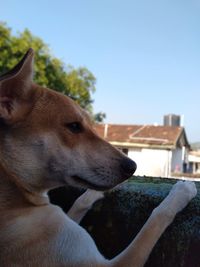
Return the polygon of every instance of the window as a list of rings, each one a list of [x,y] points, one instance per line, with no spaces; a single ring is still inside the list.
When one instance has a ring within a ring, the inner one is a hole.
[[[128,150],[129,152],[128,148],[124,148],[118,147],[117,149],[124,153],[126,155],[128,155]]]
[[[128,149],[126,148],[122,148],[122,152],[126,155],[128,155]]]

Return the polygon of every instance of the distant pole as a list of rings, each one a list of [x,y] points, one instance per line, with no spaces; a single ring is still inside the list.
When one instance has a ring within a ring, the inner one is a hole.
[[[181,118],[181,126],[184,127],[184,115],[182,113]]]
[[[108,132],[108,124],[105,124],[104,129],[104,138],[107,138]]]

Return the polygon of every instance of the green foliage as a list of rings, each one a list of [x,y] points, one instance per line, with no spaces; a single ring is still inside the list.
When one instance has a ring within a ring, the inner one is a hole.
[[[17,36],[13,36],[10,27],[9,29],[5,23],[0,23],[0,73],[4,73],[11,69],[22,57],[27,50],[31,47],[35,50],[35,75],[34,79],[36,83],[63,93],[71,97],[84,108],[92,113],[92,103],[91,94],[95,92],[95,86],[96,80],[94,76],[88,69],[84,67],[80,67],[76,69],[71,66],[72,65],[67,66],[60,60],[52,56],[48,47],[43,41],[43,40],[37,37],[32,35],[30,31],[26,29],[21,34],[20,32]],[[98,115],[96,119],[98,120]]]
[[[104,122],[102,121],[106,118],[106,114],[101,112],[97,113],[94,115],[94,121],[100,122]]]

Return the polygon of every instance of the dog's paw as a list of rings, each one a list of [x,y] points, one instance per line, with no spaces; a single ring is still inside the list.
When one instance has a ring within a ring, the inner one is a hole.
[[[164,208],[167,213],[174,216],[183,209],[184,209],[191,200],[191,199],[195,197],[197,193],[197,190],[194,182],[186,181],[179,181],[174,185],[168,195],[163,201],[160,206],[160,208]]]
[[[170,192],[171,195],[175,195],[179,194],[182,199],[182,202],[185,202],[185,206],[183,203],[183,208],[187,205],[190,200],[196,196],[197,192],[196,186],[194,182],[188,181],[180,181],[175,184]]]

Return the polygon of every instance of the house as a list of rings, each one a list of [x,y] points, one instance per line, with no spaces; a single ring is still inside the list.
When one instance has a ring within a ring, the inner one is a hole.
[[[189,152],[188,159],[188,165],[189,163],[188,172],[190,173],[194,173],[192,174],[199,175],[200,177],[200,149],[196,149],[198,150],[193,150]]]
[[[162,126],[146,125],[127,125],[105,124],[97,124],[95,127],[97,134],[119,149],[121,150],[137,163],[137,168],[136,175],[141,175],[163,177],[169,177],[174,172],[185,172],[188,161],[189,144],[186,135],[184,128],[180,126],[174,126],[166,125]]]

